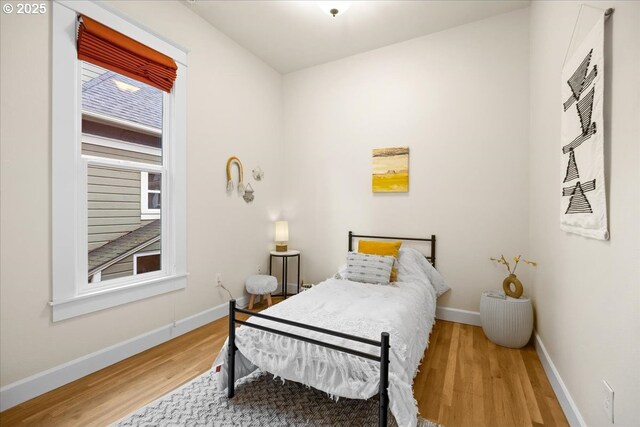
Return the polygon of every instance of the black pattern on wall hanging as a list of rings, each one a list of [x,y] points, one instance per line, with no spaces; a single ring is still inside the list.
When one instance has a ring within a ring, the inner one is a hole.
[[[565,183],[576,179],[579,178],[579,173],[575,160],[575,155],[572,149],[569,153],[570,154],[569,161],[567,165],[567,167],[565,177],[563,181]]]
[[[567,187],[563,188],[563,196],[570,196],[569,203],[565,214],[589,213],[593,212],[590,204],[584,193],[595,190],[595,179],[584,184],[582,184],[578,181],[573,187]]]
[[[604,16],[602,16],[579,46],[568,58],[563,68],[562,77],[562,106],[561,165],[562,169],[560,226],[562,230],[597,239],[608,239],[605,188],[604,184],[603,121],[604,57],[603,53],[604,37]]]

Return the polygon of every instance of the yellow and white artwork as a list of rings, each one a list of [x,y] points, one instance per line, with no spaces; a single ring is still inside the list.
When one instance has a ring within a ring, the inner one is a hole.
[[[397,147],[395,148],[387,148],[373,149],[372,191],[375,193],[380,192],[408,192],[409,174],[409,147]]]

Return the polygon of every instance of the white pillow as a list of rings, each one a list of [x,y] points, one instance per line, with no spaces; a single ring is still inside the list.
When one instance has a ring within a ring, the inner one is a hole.
[[[392,268],[396,258],[389,256],[383,256],[364,254],[353,252],[349,252],[347,256],[347,266],[345,271],[341,274],[345,279],[358,282],[384,285],[388,286]]]
[[[442,276],[420,252],[415,249],[408,247],[401,247],[399,252],[398,263],[399,261],[398,280],[401,281],[403,276],[419,277],[426,278],[428,282],[432,285],[438,297],[451,289],[447,284]]]

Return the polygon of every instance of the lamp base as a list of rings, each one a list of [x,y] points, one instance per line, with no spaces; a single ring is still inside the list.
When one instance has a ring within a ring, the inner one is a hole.
[[[286,244],[276,244],[276,252],[286,252],[288,249],[288,245]]]

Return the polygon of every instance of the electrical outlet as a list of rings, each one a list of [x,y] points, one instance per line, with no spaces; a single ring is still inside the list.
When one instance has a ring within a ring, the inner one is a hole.
[[[216,284],[218,287],[221,286],[222,282],[221,275],[221,273],[216,273]]]
[[[613,424],[614,422],[614,391],[611,387],[606,380],[603,380],[603,395],[604,393],[603,408],[604,412],[606,413],[609,421]]]
[[[262,267],[259,263],[257,266],[257,273],[260,274],[262,273]]]

